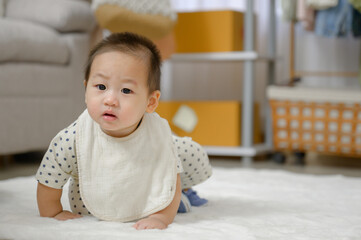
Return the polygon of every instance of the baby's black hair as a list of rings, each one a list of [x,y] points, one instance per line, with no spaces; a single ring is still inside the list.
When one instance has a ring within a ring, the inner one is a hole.
[[[89,77],[94,59],[99,54],[111,51],[118,51],[124,53],[133,55],[137,57],[146,57],[149,62],[148,81],[149,93],[150,93],[156,90],[160,90],[160,79],[161,73],[160,69],[161,65],[161,59],[159,51],[153,42],[145,37],[133,33],[127,32],[121,33],[114,33],[104,39],[100,42],[90,51],[86,65],[85,70],[85,81],[88,82]]]

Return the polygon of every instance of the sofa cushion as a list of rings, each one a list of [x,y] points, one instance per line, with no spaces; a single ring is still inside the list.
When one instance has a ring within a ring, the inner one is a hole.
[[[29,22],[18,20],[10,20],[6,18],[0,18],[0,62],[9,61],[30,61],[51,63],[64,64],[68,62],[70,53],[65,41],[63,41],[59,33],[52,29]]]
[[[85,1],[63,0],[12,0],[7,2],[6,6],[5,17],[12,18],[21,19],[43,24],[62,32],[89,31],[93,29],[95,25],[95,19],[89,3]]]

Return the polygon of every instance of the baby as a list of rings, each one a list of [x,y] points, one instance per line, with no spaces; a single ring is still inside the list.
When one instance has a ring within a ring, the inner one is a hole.
[[[76,121],[56,135],[50,144],[36,175],[38,182],[37,199],[40,216],[64,220],[78,218],[84,215],[93,215],[102,220],[127,222],[136,221],[133,227],[137,229],[164,229],[172,223],[177,212],[188,212],[191,205],[195,206],[204,204],[206,200],[200,198],[189,188],[204,181],[211,176],[211,168],[207,155],[200,145],[188,138],[173,137],[167,121],[154,112],[158,105],[160,96],[160,68],[161,62],[158,50],[149,39],[130,33],[117,33],[109,36],[101,42],[90,52],[85,72],[85,100],[87,108]],[[63,209],[61,202],[62,188],[70,177],[68,197],[72,212]]]

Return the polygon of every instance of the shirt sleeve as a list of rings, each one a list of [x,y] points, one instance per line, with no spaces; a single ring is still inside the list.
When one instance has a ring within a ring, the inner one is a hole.
[[[182,173],[183,171],[183,167],[181,161],[179,157],[178,156],[176,162],[177,160],[177,173]]]
[[[46,186],[57,189],[62,189],[65,184],[73,173],[77,175],[76,168],[76,162],[75,141],[76,127],[75,129],[76,122],[67,128],[58,133],[52,140],[46,153],[45,153],[36,175],[38,182]]]

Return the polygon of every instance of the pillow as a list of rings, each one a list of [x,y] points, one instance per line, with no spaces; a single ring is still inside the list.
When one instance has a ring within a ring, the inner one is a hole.
[[[65,64],[69,61],[70,54],[66,43],[55,30],[29,22],[18,20],[11,20],[3,17],[0,21],[0,62],[5,61],[28,61],[52,63]]]
[[[93,0],[92,5],[98,24],[102,27],[112,32],[121,32],[128,31],[143,35],[153,40],[164,38],[166,36],[172,31],[177,17],[176,13],[172,10],[171,5],[169,0],[136,0],[131,1],[127,0]]]
[[[84,31],[89,31],[93,29],[95,25],[95,19],[89,4],[88,2],[84,1],[56,0],[12,0],[7,2],[6,11],[6,17],[26,20],[46,25],[61,32]]]

